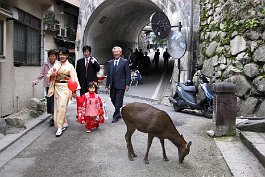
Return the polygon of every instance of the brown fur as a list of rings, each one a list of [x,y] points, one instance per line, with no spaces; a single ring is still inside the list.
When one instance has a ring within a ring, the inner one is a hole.
[[[133,157],[138,157],[134,152],[133,147],[131,141],[131,137],[136,129],[140,131],[148,134],[148,145],[146,153],[144,159],[145,163],[149,163],[148,159],[148,155],[152,142],[153,138],[155,137],[159,138],[163,151],[163,160],[168,161],[165,150],[164,145],[164,139],[169,139],[172,143],[176,145],[178,149],[179,158],[179,162],[182,163],[186,155],[189,154],[191,142],[187,143],[184,139],[182,135],[179,134],[172,121],[168,114],[164,111],[158,109],[150,105],[144,103],[140,103],[134,102],[136,103],[131,103],[122,108],[122,111],[121,111],[123,119],[127,127],[127,131],[125,135],[127,145],[128,153],[129,160],[133,160]]]

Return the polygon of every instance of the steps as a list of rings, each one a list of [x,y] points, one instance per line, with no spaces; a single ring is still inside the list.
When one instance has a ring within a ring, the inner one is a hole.
[[[239,135],[241,140],[245,145],[257,158],[264,167],[265,167],[265,133],[252,132],[248,131],[240,131]]]
[[[235,177],[264,177],[265,175],[265,169],[259,161],[252,152],[248,150],[248,149],[240,139],[238,135],[234,137],[220,137],[214,138],[215,141],[217,146],[221,152],[224,159],[228,166],[230,170],[232,175]]]

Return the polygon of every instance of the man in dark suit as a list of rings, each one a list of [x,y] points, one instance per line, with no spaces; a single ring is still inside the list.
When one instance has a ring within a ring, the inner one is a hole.
[[[108,62],[108,68],[106,86],[106,90],[110,90],[110,96],[112,103],[113,104],[115,108],[115,113],[114,111],[112,123],[115,123],[121,118],[120,109],[122,107],[125,90],[128,91],[131,77],[130,79],[130,71],[128,61],[122,57],[122,51],[121,47],[117,46],[113,47],[112,51],[114,58]]]
[[[81,87],[80,92],[80,97],[88,91],[87,89],[88,83],[93,82],[94,82],[98,83],[97,72],[99,72],[100,68],[100,66],[96,59],[95,58],[91,56],[91,46],[84,46],[83,49],[84,58],[82,58],[77,61],[76,70],[78,79]]]

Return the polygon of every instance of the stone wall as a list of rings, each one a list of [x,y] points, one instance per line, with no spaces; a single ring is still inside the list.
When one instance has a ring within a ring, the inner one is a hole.
[[[199,37],[200,43],[198,51],[198,63],[203,65],[202,72],[211,77],[212,81],[216,83],[221,82],[228,82],[236,84],[237,90],[238,116],[265,116],[265,30],[265,2],[262,0],[201,0],[200,4],[201,8],[200,22]]]

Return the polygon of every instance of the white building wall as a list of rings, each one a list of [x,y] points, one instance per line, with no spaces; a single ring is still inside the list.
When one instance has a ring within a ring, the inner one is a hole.
[[[6,56],[5,54],[6,59],[5,62],[1,62],[0,65],[1,72],[0,73],[1,80],[0,85],[1,96],[0,100],[1,104],[1,116],[5,116],[24,109],[29,106],[29,102],[32,97],[43,98],[44,96],[44,90],[42,82],[33,88],[32,85],[32,80],[34,80],[40,72],[41,66],[24,66],[16,67],[14,66],[13,47],[13,31],[14,29],[13,20],[9,20],[6,24]],[[25,0],[13,0],[10,4],[40,19],[43,19],[44,11],[48,8],[48,4],[42,5],[38,2]],[[47,38],[49,42],[50,40],[48,47],[55,48],[54,42],[51,39]],[[41,56],[42,64],[44,55],[42,52]]]
[[[6,24],[6,49],[5,58],[6,56],[5,62],[1,62],[0,64],[1,74],[1,85],[0,89],[1,93],[1,97],[2,111],[1,116],[9,114],[13,112],[14,112],[14,98],[13,100],[14,94],[14,88],[15,84],[14,77],[14,71],[13,66],[14,64],[12,48],[13,46],[13,40],[9,40],[14,38],[13,37],[13,21],[7,21]]]

